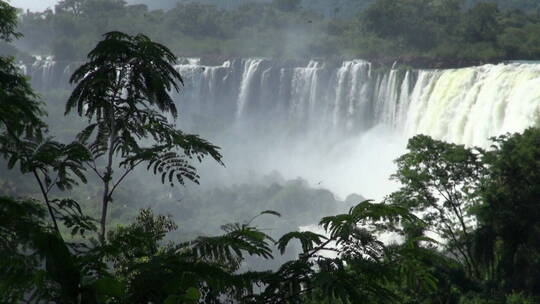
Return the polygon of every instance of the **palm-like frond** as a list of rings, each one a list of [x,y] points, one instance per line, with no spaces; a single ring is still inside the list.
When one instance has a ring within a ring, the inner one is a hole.
[[[70,78],[70,82],[77,84],[66,105],[66,114],[76,108],[79,115],[102,118],[105,114],[106,109],[122,104],[128,104],[135,99],[147,106],[156,106],[160,111],[170,113],[173,117],[177,117],[177,111],[169,92],[173,90],[179,91],[183,81],[179,73],[173,68],[176,58],[171,51],[162,45],[154,42],[142,34],[132,36],[119,32],[111,32],[104,35],[104,40],[100,41],[97,45],[88,55],[89,62],[81,66]],[[123,101],[121,95],[127,93],[127,98]]]
[[[51,138],[46,138],[42,139],[33,139],[19,140],[11,145],[12,149],[5,149],[4,154],[8,159],[8,168],[13,169],[18,162],[21,173],[39,172],[43,174],[44,180],[47,187],[53,186],[51,182],[61,190],[70,189],[72,186],[77,184],[77,180],[73,178],[74,174],[81,182],[86,182],[86,178],[84,174],[85,168],[84,163],[90,159],[90,153],[85,146],[77,142],[66,144],[59,143]]]
[[[380,204],[374,204],[369,201],[365,201],[351,208],[347,214],[340,214],[335,216],[325,217],[320,221],[320,225],[330,234],[330,238],[337,241],[335,242],[339,245],[348,242],[355,234],[362,233],[358,228],[361,225],[375,224],[383,220],[389,222],[410,221],[414,222],[420,220],[404,208],[396,205]]]
[[[286,234],[281,237],[277,242],[278,248],[282,254],[285,252],[286,248],[290,241],[295,239],[299,240],[302,248],[303,253],[307,253],[323,243],[327,239],[325,236],[321,235],[308,231],[301,232],[297,231],[293,231]]]
[[[272,258],[272,250],[270,246],[272,239],[264,233],[252,227],[238,224],[231,224],[224,227],[226,234],[222,236],[212,237],[200,237],[193,241],[183,245],[181,250],[189,249],[189,253],[200,259],[208,261],[215,261],[221,263],[232,265],[237,265],[243,258],[245,254],[260,256],[267,259]]]
[[[224,297],[242,298],[253,293],[253,283],[262,281],[269,273],[250,272],[241,274],[235,273],[243,257],[248,254],[264,256],[269,258],[271,241],[268,236],[252,227],[240,224],[230,224],[223,227],[225,234],[221,236],[199,238],[191,242],[187,242],[176,245],[170,244],[159,246],[157,242],[164,237],[166,232],[176,228],[170,219],[162,216],[155,217],[151,211],[144,209],[134,223],[126,227],[122,227],[110,232],[110,241],[106,250],[117,270],[126,280],[126,301],[136,303],[152,301],[160,303],[166,300],[183,299],[188,294],[195,295],[194,289],[197,290],[197,299],[209,303],[222,303],[218,300]]]

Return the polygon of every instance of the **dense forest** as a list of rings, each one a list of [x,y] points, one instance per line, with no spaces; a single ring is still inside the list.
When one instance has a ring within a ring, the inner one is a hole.
[[[133,34],[142,33],[159,42],[166,43],[177,56],[192,56],[219,59],[234,57],[265,56],[277,58],[362,58],[391,65],[395,61],[416,66],[457,66],[517,59],[534,59],[540,57],[540,19],[538,1],[503,1],[423,0],[331,1],[312,1],[284,0],[244,2],[240,5],[228,6],[223,1],[180,2],[169,9],[149,9],[145,4],[129,5],[123,0],[64,0],[53,9],[42,12],[20,12],[19,31],[25,35],[17,44],[22,51],[18,57],[31,59],[27,56],[53,54],[60,60],[81,60],[104,32],[118,30]],[[11,49],[11,54],[15,54],[17,50]]]
[[[226,56],[242,50],[231,48],[227,53],[220,47],[236,39],[233,22],[245,22],[237,31],[281,36],[287,30],[279,25],[306,25],[337,30],[336,35],[325,32],[322,36],[345,42],[355,30],[362,29],[361,41],[372,41],[372,47],[402,47],[413,55],[443,56],[436,50],[443,45],[443,32],[461,53],[477,47],[487,52],[508,52],[500,32],[521,30],[531,41],[538,16],[498,9],[491,4],[478,4],[467,10],[460,6],[438,7],[451,1],[377,1],[363,12],[365,19],[331,19],[303,10],[295,0],[249,5],[273,16],[249,21],[250,13],[242,9],[225,10],[193,4],[180,5],[169,11],[149,11],[144,7],[107,0],[63,0],[55,12],[22,14],[6,2],[0,0],[0,39],[13,50],[17,40],[21,49],[39,46],[65,59],[82,60],[70,79],[73,88],[62,104],[66,116],[78,118],[76,136],[70,140],[45,123],[46,106],[17,66],[16,59],[3,52],[0,58],[0,245],[0,303],[290,303],[531,304],[540,302],[540,128],[493,138],[490,148],[467,147],[417,135],[409,140],[406,153],[396,159],[397,169],[391,178],[401,186],[377,203],[353,194],[341,202],[325,189],[313,189],[300,179],[286,182],[277,174],[266,177],[260,183],[213,190],[203,194],[171,189],[180,204],[170,204],[171,194],[152,189],[153,181],[176,188],[186,183],[200,181],[198,166],[203,160],[224,164],[223,150],[201,136],[180,130],[175,122],[183,118],[171,95],[182,88],[183,76],[173,67],[180,54],[212,50]],[[418,22],[444,21],[443,14],[449,18],[444,28],[421,26],[423,40],[402,31],[406,26],[416,28]],[[220,232],[205,227],[221,219],[220,212],[235,212],[236,223],[222,222]],[[146,172],[146,188],[126,182],[137,169]],[[314,222],[312,208],[329,214],[318,220],[319,229],[294,229]],[[446,53],[448,57],[488,60],[510,57],[460,57],[458,53]],[[395,21],[381,26],[381,10]],[[410,22],[399,12],[411,10],[417,18]],[[172,35],[171,46],[159,43],[167,33]],[[247,266],[250,259],[263,260],[257,268]],[[92,196],[84,190],[89,184],[100,196]],[[272,223],[281,227],[275,231],[264,229]],[[532,41],[522,51],[535,49]],[[161,33],[160,26],[167,26],[170,32]],[[297,200],[291,207],[284,198]],[[232,15],[246,12],[245,19]],[[429,8],[426,17],[417,13]],[[216,26],[207,32],[203,26]]]

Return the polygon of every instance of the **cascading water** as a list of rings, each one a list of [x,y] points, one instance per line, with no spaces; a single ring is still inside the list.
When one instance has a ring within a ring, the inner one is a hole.
[[[241,118],[244,113],[245,109],[244,109],[253,98],[252,94],[254,90],[252,89],[255,84],[255,80],[256,76],[263,78],[262,77],[260,71],[258,70],[263,60],[261,59],[248,59],[244,64],[244,70],[241,82],[237,105],[237,118]]]
[[[395,168],[391,161],[404,151],[406,139],[416,134],[426,134],[435,138],[468,145],[489,146],[489,137],[509,132],[515,132],[540,124],[540,64],[526,63],[515,63],[446,70],[422,70],[374,69],[370,63],[362,60],[346,61],[336,66],[322,61],[299,62],[284,62],[258,58],[227,61],[219,66],[203,66],[198,59],[185,59],[175,67],[185,79],[185,88],[178,98],[181,114],[180,124],[183,128],[202,134],[223,147],[227,168],[211,176],[233,181],[242,180],[237,176],[231,177],[232,172],[244,172],[244,180],[249,180],[251,173],[257,171],[265,173],[274,169],[280,171],[288,178],[300,176],[344,195],[357,191],[369,197],[379,198],[391,188],[385,181]],[[38,90],[59,87],[66,87],[70,65],[62,65],[49,58],[42,58],[33,65],[24,67]]]
[[[58,62],[51,56],[36,56],[35,61],[31,64],[25,64],[21,63],[20,66],[23,72],[31,78],[33,88],[40,91],[45,91],[55,89],[61,89],[69,87],[68,82],[71,72],[71,67],[72,63],[62,62]]]
[[[447,141],[469,145],[489,146],[489,137],[509,132],[519,132],[530,126],[537,126],[540,122],[540,64],[515,64],[487,65],[478,67],[441,71],[420,71],[416,85],[410,98],[411,102],[407,114],[406,127],[406,136],[422,133]]]

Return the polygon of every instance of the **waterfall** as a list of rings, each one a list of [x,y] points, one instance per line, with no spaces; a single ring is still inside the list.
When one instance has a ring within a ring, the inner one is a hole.
[[[178,98],[181,111],[188,114],[196,114],[199,118],[218,122],[221,126],[232,125],[235,121],[252,118],[264,130],[269,122],[274,128],[289,133],[307,132],[325,138],[341,135],[347,137],[363,133],[377,125],[390,126],[405,138],[420,134],[426,134],[435,138],[461,144],[487,146],[490,137],[509,132],[515,132],[540,124],[540,64],[530,63],[513,63],[444,70],[421,70],[373,69],[371,63],[361,60],[346,61],[337,66],[314,60],[307,62],[285,62],[261,58],[228,60],[221,65],[204,66],[198,58],[184,58],[175,68],[183,77],[185,85]],[[22,71],[31,77],[32,85],[40,92],[59,88],[70,89],[67,83],[74,64],[61,64],[49,56],[37,57],[33,64],[20,66]]]
[[[20,63],[21,70],[31,79],[31,83],[33,88],[40,91],[44,91],[69,88],[68,79],[69,81],[71,63],[65,62],[59,62],[55,60],[53,56],[36,56],[34,63],[28,64]]]
[[[263,60],[261,59],[248,59],[244,65],[244,70],[241,83],[239,97],[238,95],[237,117],[241,117],[243,113],[246,106],[252,98],[251,94],[250,94],[253,90],[254,79],[260,65]]]
[[[394,122],[394,126],[398,128],[404,125],[407,118],[407,111],[410,105],[411,82],[413,81],[412,76],[412,71],[406,71],[403,81],[399,90],[400,90],[399,102],[397,106],[396,114],[396,118]]]
[[[317,103],[317,89],[318,75],[320,71],[319,63],[315,61],[311,61],[306,68],[300,67],[294,68],[293,73],[291,87],[291,102],[289,114],[290,119],[304,122],[315,114],[313,112]]]
[[[469,145],[489,146],[489,138],[509,132],[519,132],[530,126],[538,126],[540,122],[540,64],[516,64],[487,65],[478,67],[451,70],[433,71],[420,71],[417,82],[410,99],[405,128],[407,137],[422,133],[442,140]]]
[[[219,65],[206,65],[198,58],[184,58],[174,68],[183,76],[184,86],[175,96],[180,114],[178,124],[183,130],[201,135],[222,148],[227,167],[221,171],[215,167],[201,176],[227,182],[251,181],[253,172],[267,173],[276,169],[288,178],[304,177],[315,185],[322,180],[324,186],[344,197],[351,192],[359,192],[370,198],[379,198],[396,188],[388,182],[388,176],[395,171],[393,160],[405,151],[406,140],[417,134],[425,134],[441,140],[467,145],[490,146],[489,137],[540,125],[540,64],[522,62],[443,70],[411,70],[375,68],[365,60],[354,60],[336,63],[319,60],[303,61],[281,61],[264,58],[242,59],[231,59]],[[32,64],[20,64],[20,69],[30,77],[33,86],[40,94],[50,90],[71,90],[67,80],[77,63],[58,62],[51,57],[40,57]]]

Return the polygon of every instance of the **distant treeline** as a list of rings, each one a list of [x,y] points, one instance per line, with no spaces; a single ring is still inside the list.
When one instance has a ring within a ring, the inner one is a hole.
[[[323,1],[281,0],[245,2],[238,6],[214,5],[217,1],[180,2],[171,10],[151,10],[145,5],[129,5],[121,0],[63,0],[54,9],[36,13],[21,12],[19,29],[26,37],[16,45],[27,54],[52,54],[61,60],[74,60],[83,58],[104,32],[115,30],[136,33],[142,32],[167,45],[178,55],[216,58],[258,56],[289,58],[323,57],[328,58],[363,58],[383,63],[399,62],[414,66],[457,66],[507,60],[530,60],[540,58],[540,2],[531,0],[481,2],[477,0],[358,0]],[[2,53],[16,54],[23,59],[23,53],[5,45],[0,47]]]
[[[377,0],[334,0],[330,1],[326,0],[303,0],[299,3],[302,8],[324,14],[330,17],[351,17],[356,15],[360,10],[364,9]],[[128,0],[127,3],[142,3],[147,5],[152,9],[169,9],[173,8],[179,3],[190,3],[194,2],[209,5],[213,5],[227,10],[236,9],[240,6],[249,3],[270,3],[274,0],[162,0],[158,1],[150,0]],[[519,9],[528,12],[537,12],[540,8],[540,3],[535,0],[462,0],[465,8],[469,8],[480,2],[496,3],[501,9],[510,10]]]

